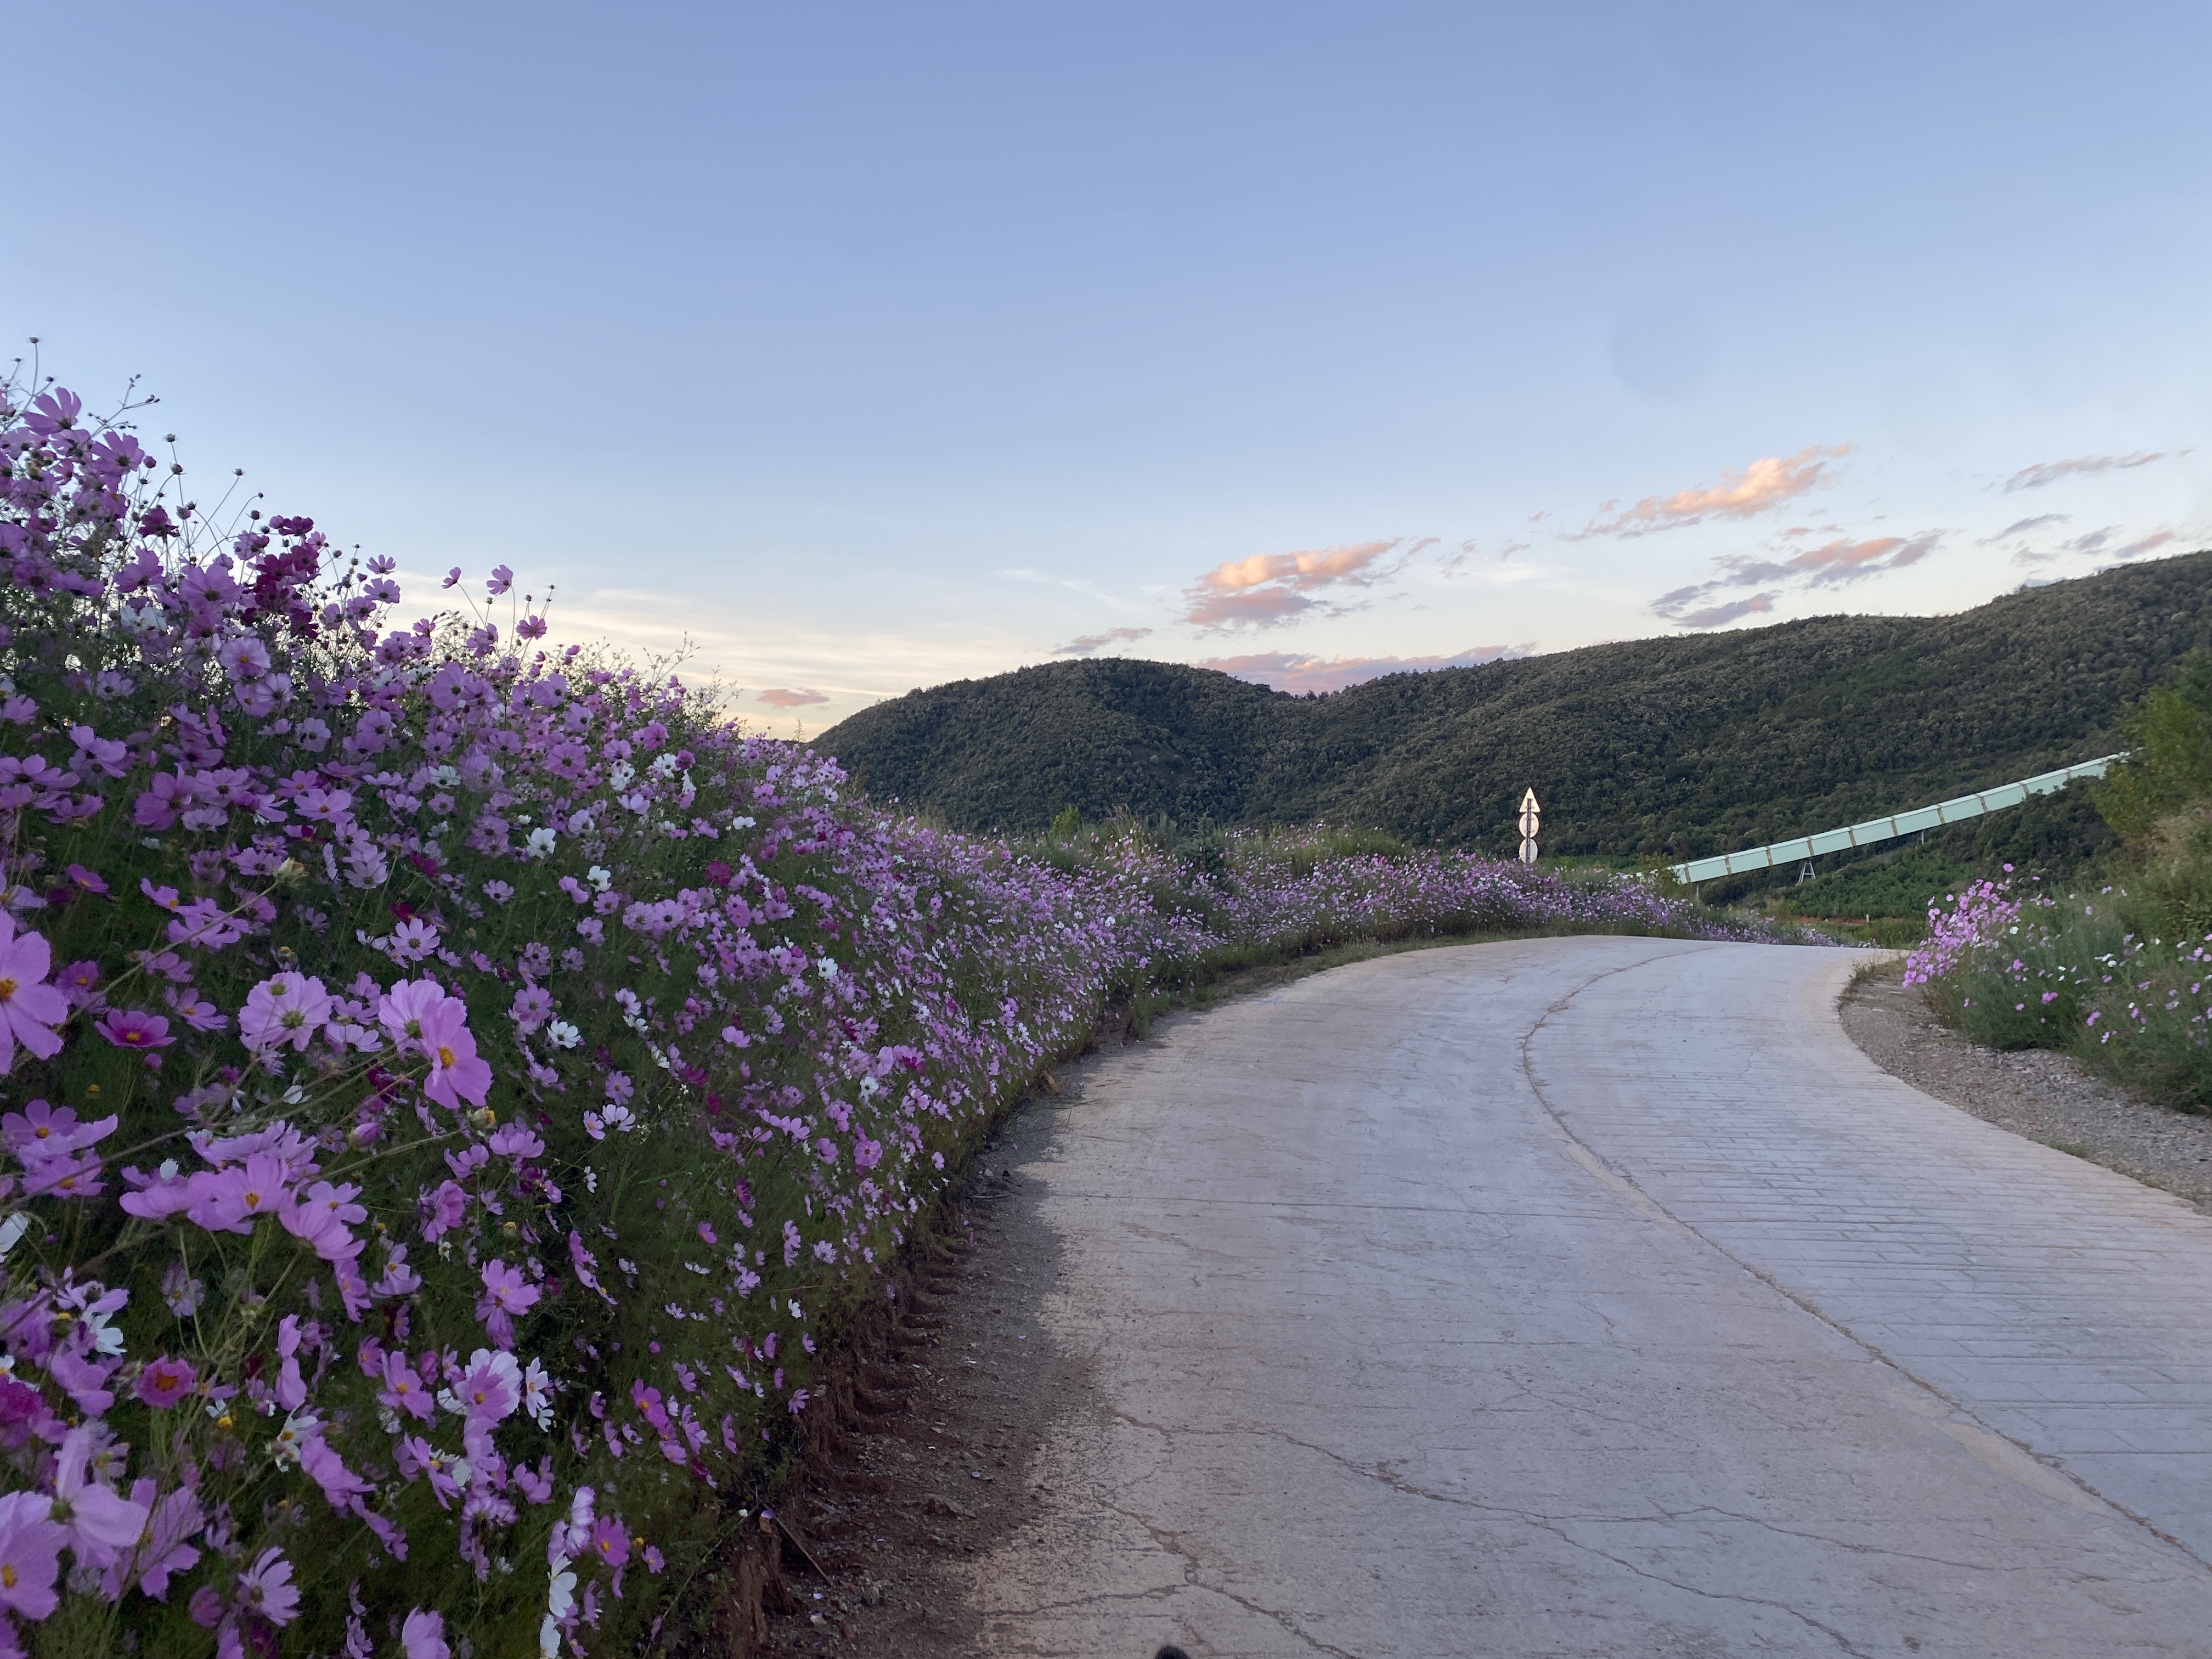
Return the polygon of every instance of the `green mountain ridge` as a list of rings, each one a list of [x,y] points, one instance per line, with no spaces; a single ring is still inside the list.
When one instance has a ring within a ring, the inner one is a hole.
[[[1888,813],[2110,752],[2120,710],[2191,647],[2212,643],[2212,552],[2197,552],[2023,590],[1950,617],[1832,616],[1732,632],[1622,641],[1473,667],[1392,675],[1321,697],[1277,692],[1204,669],[1127,659],[1059,663],[924,690],[861,710],[817,738],[871,794],[939,815],[956,830],[1035,833],[1071,804],[1091,819],[1121,811],[1233,825],[1328,820],[1382,828],[1415,842],[1508,853],[1516,842],[1510,813],[1530,785],[1544,802],[1547,853],[1678,858],[1705,855]]]

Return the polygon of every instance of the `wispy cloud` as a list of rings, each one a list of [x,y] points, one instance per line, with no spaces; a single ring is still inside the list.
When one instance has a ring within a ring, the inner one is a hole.
[[[1673,619],[1686,628],[1708,629],[1720,626],[1747,615],[1768,613],[1773,610],[1773,600],[1779,596],[1774,593],[1760,592],[1747,597],[1676,616]]]
[[[1808,447],[1790,456],[1758,459],[1740,471],[1725,471],[1716,485],[1694,487],[1664,496],[1649,496],[1622,510],[1617,501],[1608,501],[1575,539],[1601,535],[1632,537],[1699,524],[1711,519],[1741,520],[1755,516],[1811,491],[1828,477],[1828,462],[1850,453],[1851,445]]]
[[[1316,550],[1259,555],[1223,563],[1205,574],[1185,593],[1187,623],[1212,630],[1238,625],[1264,627],[1280,624],[1317,605],[1331,611],[1343,608],[1311,597],[1324,589],[1369,587],[1396,573],[1398,562],[1384,567],[1381,562],[1402,545],[1401,538]]]
[[[1443,656],[1326,658],[1305,653],[1276,652],[1203,659],[1193,665],[1216,670],[1242,679],[1290,692],[1331,692],[1392,673],[1468,666],[1530,655],[1534,646],[1484,646]]]
[[[2048,514],[2017,520],[1984,541],[1983,544],[1991,544],[2013,536],[2070,521],[2070,515],[2063,514]]]
[[[2080,555],[2105,556],[2119,562],[2138,557],[2178,539],[2174,531],[2165,529],[2152,532],[2120,544],[2119,538],[2128,534],[2121,526],[2109,526],[2078,536],[2058,544],[2058,551]]]
[[[1675,589],[1652,602],[1653,612],[1688,628],[1710,628],[1747,615],[1769,612],[1785,590],[1773,588],[1741,599],[1708,605],[1699,603],[1730,590],[1783,581],[1805,590],[1862,580],[1914,565],[1936,548],[1948,532],[1929,531],[1911,537],[1838,538],[1781,560],[1757,560],[1737,556],[1716,561],[1723,574],[1713,580]]]
[[[830,699],[824,694],[806,689],[770,688],[759,692],[756,701],[779,708],[792,709],[828,702]]]
[[[2035,465],[2023,469],[2008,478],[2002,487],[2004,493],[2041,488],[2070,477],[2093,475],[2140,467],[2166,458],[2170,452],[2137,452],[2122,456],[2086,456]]]
[[[1068,643],[1054,647],[1052,655],[1087,655],[1115,642],[1133,641],[1149,636],[1154,630],[1148,628],[1116,627],[1104,633],[1079,636]]]

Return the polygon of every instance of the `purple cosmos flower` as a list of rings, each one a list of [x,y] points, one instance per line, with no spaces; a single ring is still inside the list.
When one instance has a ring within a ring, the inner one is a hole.
[[[185,1542],[205,1524],[196,1495],[190,1487],[181,1487],[156,1501],[157,1484],[143,1478],[132,1485],[131,1502],[149,1510],[152,1519],[137,1549],[125,1553],[104,1576],[102,1588],[110,1601],[118,1600],[134,1575],[141,1592],[164,1602],[171,1576],[190,1571],[200,1559],[200,1551]]]
[[[367,1210],[356,1201],[362,1190],[357,1185],[317,1182],[280,1214],[284,1229],[313,1247],[321,1259],[331,1262],[351,1260],[361,1253],[363,1242],[353,1236],[349,1227],[368,1220]]]
[[[93,1122],[80,1123],[71,1108],[52,1108],[43,1098],[28,1102],[21,1113],[10,1112],[0,1116],[0,1141],[26,1165],[75,1153],[94,1144],[114,1130],[119,1119],[112,1115]]]
[[[44,937],[33,932],[16,936],[13,917],[0,912],[0,1075],[11,1070],[18,1042],[35,1058],[48,1059],[60,1051],[64,1040],[54,1029],[68,1017],[69,1006],[62,993],[44,982],[51,966],[51,950]]]
[[[629,1559],[629,1539],[625,1527],[619,1516],[605,1516],[598,1518],[592,1526],[588,1547],[592,1553],[610,1568],[620,1568]]]
[[[450,1659],[450,1650],[444,1638],[444,1626],[441,1613],[419,1609],[410,1611],[403,1623],[401,1635],[404,1659]]]
[[[92,1448],[90,1430],[82,1426],[70,1430],[64,1441],[53,1473],[54,1495],[49,1516],[60,1528],[78,1565],[102,1568],[114,1563],[118,1553],[139,1542],[149,1517],[146,1507],[121,1497],[90,1477],[87,1468]]]
[[[168,1036],[168,1022],[165,1018],[144,1011],[109,1008],[95,1027],[105,1039],[117,1048],[150,1054],[173,1043],[174,1039]]]
[[[155,1410],[169,1410],[190,1397],[198,1380],[194,1368],[185,1360],[164,1357],[153,1362],[141,1373],[135,1392],[139,1401]]]
[[[101,1000],[98,990],[100,976],[98,963],[87,960],[69,964],[54,975],[53,984],[72,1007],[97,1009]]]
[[[290,1200],[289,1165],[283,1157],[262,1152],[246,1158],[242,1165],[196,1174],[190,1179],[193,1197],[186,1218],[206,1230],[251,1233],[253,1218],[264,1214],[281,1212]]]
[[[459,1000],[448,998],[428,1010],[421,1020],[421,1044],[433,1064],[422,1086],[426,1096],[450,1109],[459,1110],[463,1105],[483,1106],[493,1079],[489,1064],[479,1057],[475,1041],[465,1024],[466,1008]]]
[[[238,1581],[237,1592],[241,1605],[280,1626],[291,1621],[297,1614],[301,1592],[292,1583],[293,1568],[280,1548],[272,1547],[264,1552]]]
[[[476,1315],[501,1349],[512,1348],[514,1334],[513,1317],[526,1312],[540,1299],[541,1291],[530,1284],[520,1267],[510,1267],[501,1260],[495,1259],[485,1264],[480,1273],[485,1291],[476,1305]]]
[[[496,1423],[515,1412],[522,1399],[521,1371],[511,1352],[476,1350],[453,1391],[466,1416]]]
[[[67,1540],[66,1529],[49,1518],[52,1501],[44,1494],[18,1492],[0,1496],[0,1608],[33,1620],[41,1620],[52,1614],[59,1603],[55,1587],[59,1570],[59,1551]]]
[[[250,1051],[273,1050],[289,1042],[295,1052],[303,1052],[331,1019],[333,1004],[321,981],[290,972],[276,974],[252,988],[239,1016],[241,1041]]]
[[[535,1031],[552,1017],[555,1005],[550,992],[538,986],[526,986],[514,994],[509,1013],[520,1030],[526,1034]]]
[[[501,564],[494,568],[488,580],[487,585],[490,597],[497,597],[505,594],[511,587],[514,579],[514,573],[509,567]]]
[[[384,1355],[380,1370],[385,1387],[378,1395],[379,1403],[395,1413],[403,1411],[423,1421],[430,1421],[435,1413],[431,1394],[419,1374],[403,1352],[394,1352]]]

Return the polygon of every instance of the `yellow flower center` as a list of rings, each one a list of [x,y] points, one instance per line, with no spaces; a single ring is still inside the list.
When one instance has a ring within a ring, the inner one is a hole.
[[[454,1065],[455,1061],[453,1052],[450,1048],[441,1045],[437,1051],[439,1063],[441,1066],[449,1068]]]
[[[248,1190],[244,1195],[249,1208],[258,1207],[261,1200],[261,1195],[257,1192]]]
[[[17,988],[17,981],[13,978],[0,978],[0,1002],[3,1002],[12,998]],[[0,1570],[10,1571],[13,1570]]]
[[[10,1589],[15,1588],[19,1581],[18,1576],[15,1570],[12,1565],[0,1564],[0,1585]]]

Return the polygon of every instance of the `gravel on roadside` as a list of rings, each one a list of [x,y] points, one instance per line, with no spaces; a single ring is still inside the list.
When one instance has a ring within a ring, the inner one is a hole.
[[[2212,1214],[2212,1116],[2191,1115],[2148,1101],[2095,1075],[2070,1056],[2046,1050],[2001,1051],[1979,1045],[1938,1023],[1917,989],[1902,985],[1902,963],[1894,963],[1850,985],[1838,1008],[1845,1030],[1866,1054],[1885,1071],[1936,1098],[1988,1122],[2181,1196]]]

